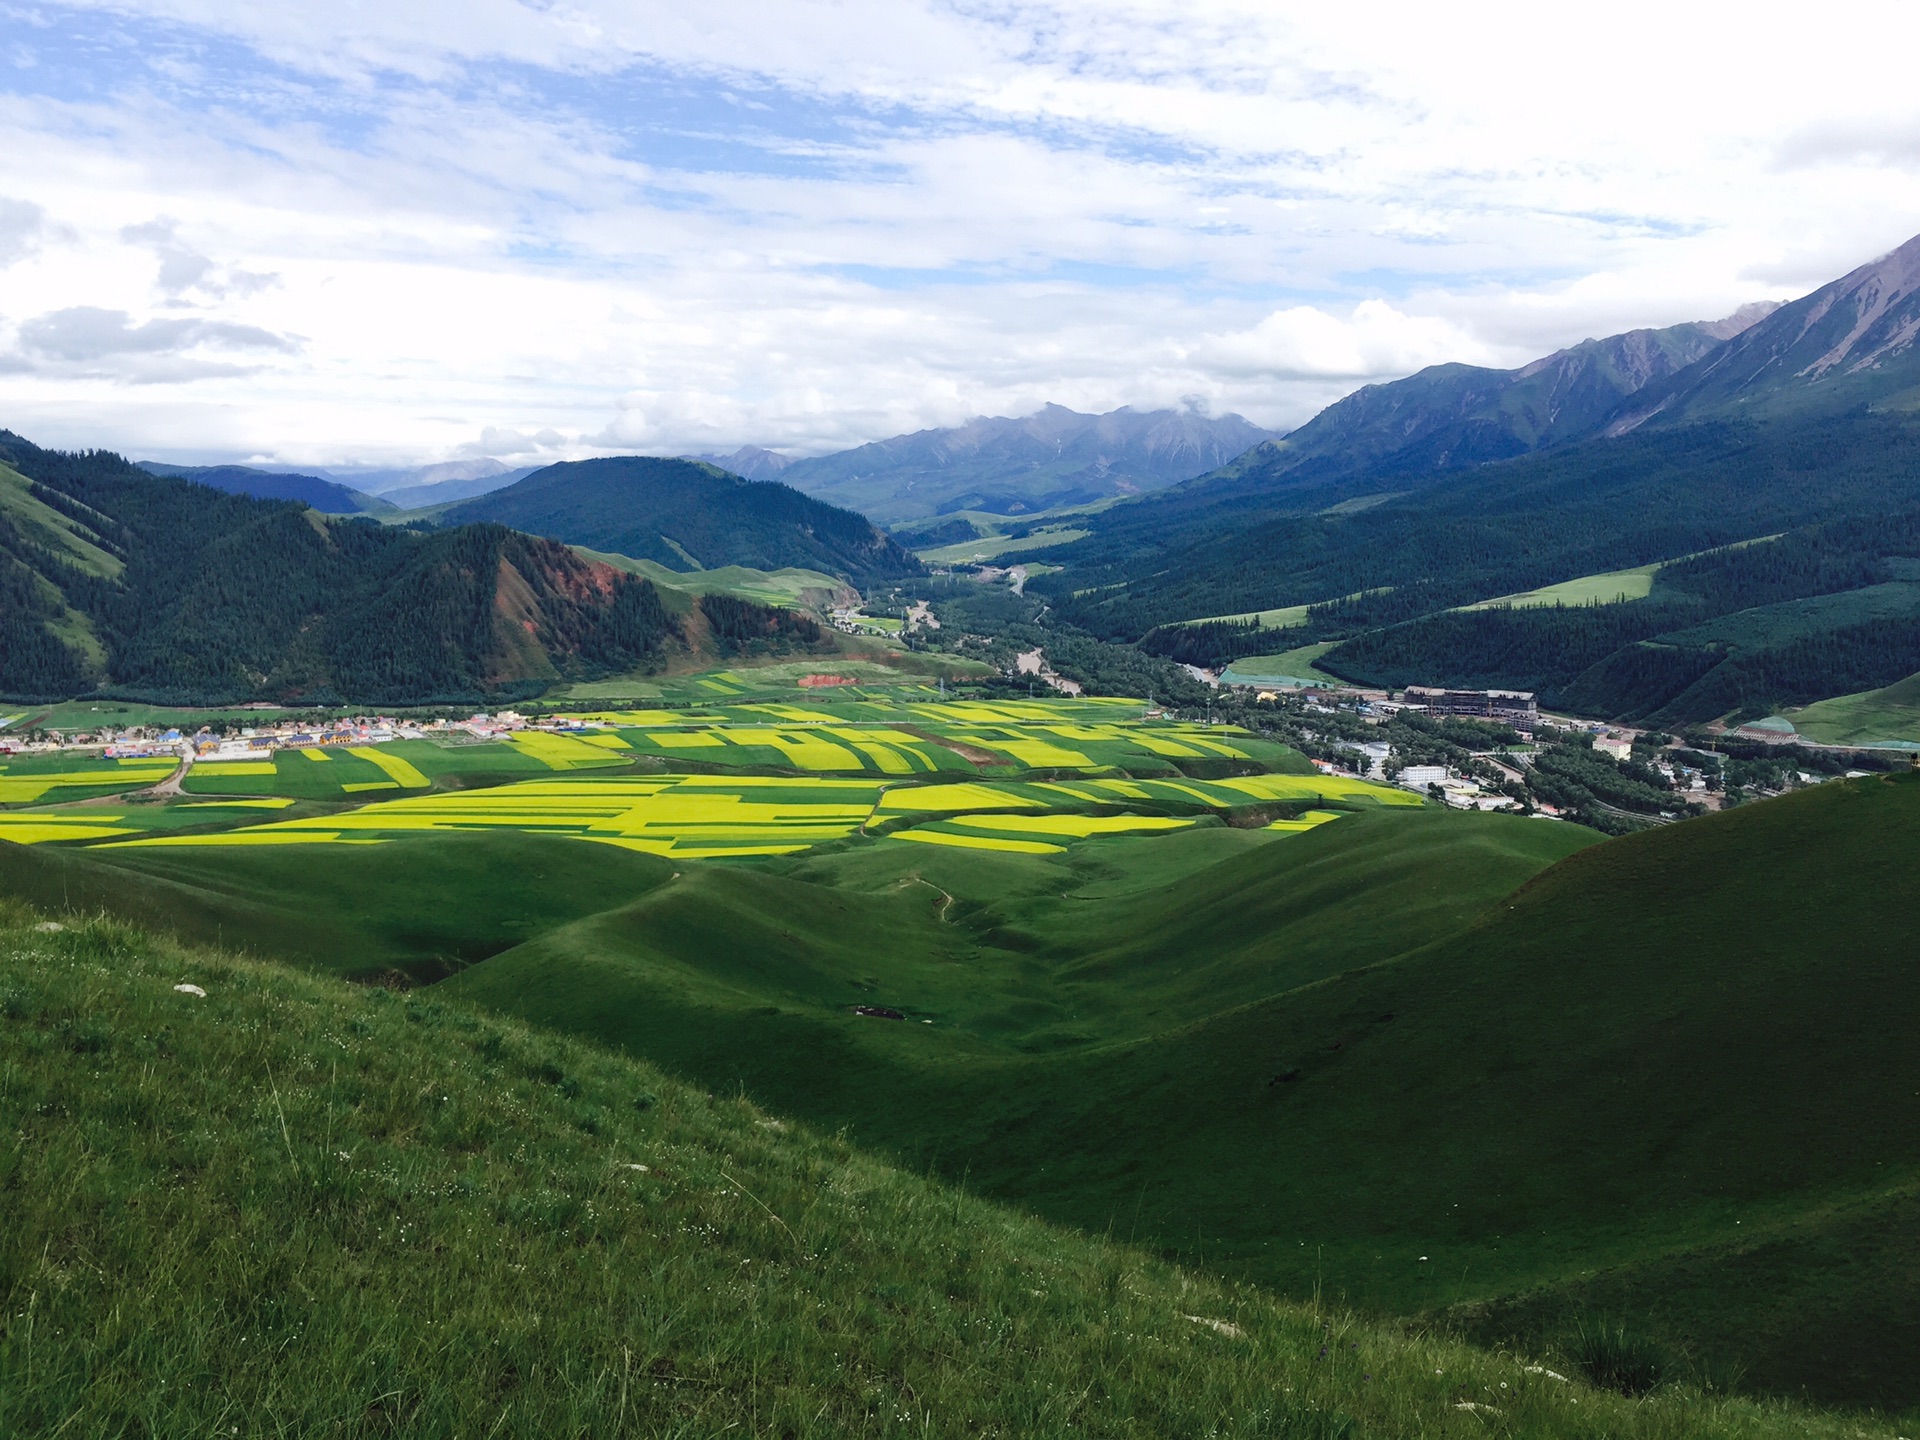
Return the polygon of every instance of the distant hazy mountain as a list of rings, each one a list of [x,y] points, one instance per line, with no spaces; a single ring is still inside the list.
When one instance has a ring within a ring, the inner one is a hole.
[[[358,514],[385,511],[393,507],[372,495],[312,474],[267,471],[245,466],[182,466],[144,460],[138,466],[150,474],[180,478],[230,493],[250,495],[258,498],[298,501],[328,514]]]
[[[476,497],[510,485],[534,471],[538,466],[509,467],[495,459],[479,459],[397,469],[330,472],[335,479],[349,482],[401,509],[423,508]]]
[[[1030,416],[981,418],[955,428],[925,430],[829,455],[789,462],[778,474],[785,483],[888,524],[970,509],[1013,515],[1159,489],[1214,469],[1274,434],[1236,415],[1209,417],[1189,411],[1120,409],[1103,415],[1084,414],[1051,404]]]
[[[1861,405],[1910,410],[1920,392],[1920,236],[1892,252],[1771,313],[1730,339],[1729,344],[1636,396],[1609,425],[1608,433],[1621,434],[1657,418],[1662,423],[1732,416],[1767,417],[1835,411]]]
[[[779,482],[747,480],[699,461],[645,457],[614,457],[551,465],[504,489],[444,512],[446,525],[492,522],[590,548],[657,562],[676,570],[717,568],[731,563],[769,570],[792,566],[820,570],[861,581],[920,572],[919,562],[862,515],[824,503]]]
[[[680,457],[701,462],[749,479],[761,480],[779,478],[784,471],[795,463],[792,458],[758,446],[746,445],[728,455],[708,454],[687,455]]]

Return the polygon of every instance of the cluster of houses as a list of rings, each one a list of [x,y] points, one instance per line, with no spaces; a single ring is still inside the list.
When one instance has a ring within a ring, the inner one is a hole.
[[[377,745],[401,739],[490,739],[534,724],[518,713],[510,711],[477,713],[460,720],[413,721],[379,716],[281,722],[241,727],[236,731],[217,735],[209,726],[191,733],[178,728],[126,727],[48,736],[43,741],[10,743],[7,748],[15,753],[61,751],[103,752],[109,759],[182,758],[221,762],[271,760],[278,750]],[[549,728],[556,722],[539,722]]]

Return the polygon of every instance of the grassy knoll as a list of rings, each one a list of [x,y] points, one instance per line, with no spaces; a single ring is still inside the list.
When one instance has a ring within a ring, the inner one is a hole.
[[[1236,679],[1243,680],[1305,683],[1343,686],[1346,682],[1317,668],[1315,663],[1339,642],[1328,641],[1300,647],[1273,655],[1241,657],[1232,662],[1222,676],[1230,682]]]
[[[1831,744],[1869,744],[1888,741],[1920,742],[1920,676],[1913,676],[1881,689],[1836,697],[1783,713],[1798,732],[1810,740]]]
[[[1892,1434],[1883,1427],[1673,1387],[1636,1401],[1456,1343],[1406,1337],[1173,1268],[1125,1245],[1061,1232],[784,1123],[742,1100],[712,1097],[628,1059],[417,994],[404,998],[165,942],[105,920],[52,931],[15,905],[0,911],[0,1205],[0,1431],[12,1435],[314,1434],[502,1437],[572,1435],[1351,1437],[1396,1435],[1759,1440]]]
[[[1901,1020],[1917,1003],[1907,935],[1916,888],[1908,859],[1920,837],[1920,780],[1843,783],[1585,850],[1543,875],[1472,927],[1407,957],[1207,1021],[1182,1047],[1208,1064],[1156,1070],[1104,1055],[1076,1079],[1080,1104],[1045,1115],[1048,1127],[1103,1126],[1103,1154],[1054,1158],[1050,1211],[1087,1223],[1107,1194],[1143,1181],[1123,1160],[1148,1136],[1172,1137],[1143,1193],[1150,1214],[1164,1175],[1203,1173],[1242,1147],[1271,1156],[1261,1189],[1238,1226],[1207,1232],[1219,1250],[1290,1286],[1324,1273],[1348,1293],[1405,1312],[1447,1308],[1498,1330],[1502,1317],[1565,1333],[1591,1302],[1630,1315],[1703,1363],[1741,1371],[1752,1385],[1897,1407],[1920,1407],[1920,1384],[1909,1362],[1920,1319],[1908,1215],[1920,1176],[1920,1066]]]

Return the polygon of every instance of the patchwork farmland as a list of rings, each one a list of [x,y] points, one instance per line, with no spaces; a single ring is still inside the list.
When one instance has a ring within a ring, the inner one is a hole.
[[[28,763],[0,773],[0,796],[25,808],[0,812],[0,837],[24,844],[97,844],[114,848],[374,845],[425,833],[507,831],[546,834],[680,859],[750,859],[851,842],[926,845],[1048,857],[1088,842],[1143,839],[1209,825],[1296,833],[1357,807],[1419,806],[1411,793],[1318,772],[1287,748],[1237,729],[1147,720],[1133,702],[1096,700],[918,703],[863,699],[827,705],[748,704],[693,710],[622,710],[566,716],[562,728],[518,730],[495,740],[402,740],[384,744],[279,750],[271,759],[199,762],[185,776],[179,801],[108,808],[62,803],[153,783],[173,772],[169,761],[75,763],[58,772]]]

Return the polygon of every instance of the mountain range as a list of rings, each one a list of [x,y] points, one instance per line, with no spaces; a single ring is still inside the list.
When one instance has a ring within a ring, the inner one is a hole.
[[[1104,414],[1085,414],[1052,403],[1024,417],[981,417],[957,427],[924,430],[817,457],[794,459],[752,445],[730,454],[694,457],[746,476],[778,479],[819,498],[860,511],[888,527],[968,510],[1013,517],[1157,490],[1212,470],[1276,434],[1233,414],[1212,418],[1191,409],[1139,411],[1126,407]]]
[[[576,552],[570,545],[485,522],[430,529],[381,525],[362,517],[328,518],[302,501],[263,499],[148,471],[106,452],[61,454],[0,431],[0,695],[53,700],[103,691],[182,703],[264,700],[393,704],[455,702],[537,694],[555,681],[662,668],[702,645],[716,653],[802,647],[822,641],[813,621],[735,597],[662,591],[646,578]]]
[[[1400,381],[1367,386],[1323,410],[1299,430],[1261,449],[1261,471],[1298,482],[1369,470],[1400,472],[1441,471],[1509,458],[1592,434],[1617,413],[1624,400],[1704,359],[1776,308],[1756,303],[1722,320],[1639,330],[1584,342],[1508,371],[1448,363],[1430,367]]]
[[[1065,568],[1031,586],[1067,624],[1191,659],[1208,647],[1218,659],[1329,641],[1324,667],[1370,685],[1424,680],[1533,689],[1584,713],[1682,722],[1877,688],[1920,669],[1920,592],[1912,587],[1920,546],[1909,520],[1920,504],[1920,429],[1912,421],[1920,386],[1920,239],[1788,304],[1718,322],[1591,341],[1512,372],[1440,367],[1348,397],[1281,442],[1262,445],[1212,474],[1084,518],[1085,539],[1029,554]],[[1238,620],[1193,634],[1194,619],[1286,613],[1284,636]],[[1768,544],[1706,560],[1703,552],[1764,539]],[[1630,590],[1642,599],[1591,609]]]

